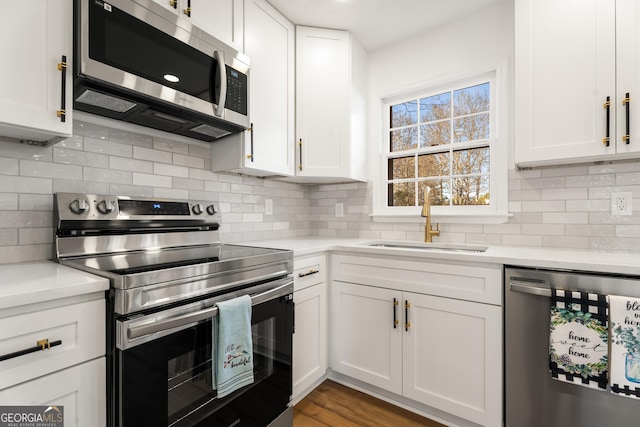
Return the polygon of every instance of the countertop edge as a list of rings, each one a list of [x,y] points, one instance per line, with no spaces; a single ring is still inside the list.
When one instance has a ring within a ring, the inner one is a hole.
[[[295,257],[304,257],[320,253],[345,252],[373,255],[400,256],[404,257],[434,259],[464,262],[501,264],[507,266],[515,266],[533,268],[561,270],[571,270],[587,272],[634,276],[640,276],[640,254],[592,251],[588,250],[533,247],[490,246],[486,252],[459,252],[381,247],[371,247],[366,244],[377,240],[369,239],[292,238],[287,239],[255,241],[238,243],[243,245],[260,246],[292,250]]]

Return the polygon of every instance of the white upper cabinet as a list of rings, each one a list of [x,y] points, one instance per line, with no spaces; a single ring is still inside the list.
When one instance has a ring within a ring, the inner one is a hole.
[[[3,83],[0,92],[0,136],[20,139],[45,144],[53,144],[72,135],[72,2],[67,0],[29,0],[31,1],[5,2],[0,3],[0,29],[2,27],[3,41],[0,45],[0,54],[3,59],[3,64],[0,68],[0,79]],[[65,55],[67,67],[61,66]],[[59,110],[66,110],[63,115]]]
[[[640,87],[640,35],[637,30],[639,19],[639,8],[634,0],[588,0],[559,2],[551,0],[515,0],[516,60],[515,163],[521,166],[529,166],[572,163],[631,157],[637,157],[640,149],[640,110],[635,106]],[[629,104],[624,103],[627,92],[631,100]],[[627,127],[631,133],[629,138],[625,138]]]
[[[366,120],[365,116],[367,83],[366,60],[366,52],[348,32],[308,27],[296,27],[296,139],[297,151],[296,168],[297,182],[331,182],[366,179],[365,163],[366,157]]]
[[[172,11],[184,19],[179,20],[178,24],[191,23],[215,37],[231,46],[238,51],[242,51],[243,43],[243,0],[152,0],[155,2]]]
[[[251,130],[235,137],[225,138],[212,144],[212,167],[214,171],[226,170],[260,176],[276,175],[281,176],[294,176],[294,145],[295,59],[295,27],[264,0],[245,0],[245,21],[244,50],[251,62],[250,77],[250,110]]]

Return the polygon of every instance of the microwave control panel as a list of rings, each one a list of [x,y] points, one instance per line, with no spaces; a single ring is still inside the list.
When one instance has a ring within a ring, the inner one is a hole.
[[[225,104],[225,108],[229,109],[243,115],[247,116],[248,76],[227,65],[226,67],[227,81],[227,94]]]

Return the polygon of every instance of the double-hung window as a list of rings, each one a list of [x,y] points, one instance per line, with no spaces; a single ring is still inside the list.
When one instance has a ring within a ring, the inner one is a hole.
[[[406,95],[383,100],[383,179],[385,195],[382,199],[382,213],[386,215],[414,215],[424,203],[423,197],[425,187],[431,187],[431,204],[436,215],[445,215],[463,217],[494,215],[498,213],[498,199],[506,192],[506,183],[497,182],[505,175],[497,172],[507,169],[505,148],[500,146],[497,137],[497,102],[495,73],[481,76],[423,90]]]

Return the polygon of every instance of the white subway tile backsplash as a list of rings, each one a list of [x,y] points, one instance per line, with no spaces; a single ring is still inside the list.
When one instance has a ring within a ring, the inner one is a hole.
[[[588,213],[578,212],[570,212],[566,213],[542,213],[542,222],[545,224],[589,224],[589,217]]]
[[[149,174],[154,173],[154,167],[152,162],[130,158],[124,158],[120,157],[110,156],[109,161],[109,168],[113,170],[119,170],[135,172],[145,173]]]
[[[19,175],[19,161],[16,159],[0,157],[0,171],[5,175]]]
[[[49,148],[0,141],[0,262],[48,259],[52,253],[52,193],[57,191],[102,194],[120,194],[143,197],[184,198],[216,201],[223,217],[222,240],[229,243],[260,239],[314,236],[423,241],[424,221],[408,223],[375,222],[369,217],[373,195],[372,183],[304,185],[229,173],[215,173],[208,169],[211,157],[210,145],[197,142],[192,144],[133,133],[77,121],[74,125],[74,137]],[[441,235],[435,239],[444,242],[633,251],[640,251],[640,212],[624,217],[610,216],[610,198],[613,191],[631,191],[640,207],[640,161],[613,164],[581,165],[509,171],[509,211],[512,215],[506,223],[493,225],[440,223]],[[273,199],[273,215],[264,215],[264,201]],[[339,218],[335,216],[335,203],[343,203],[345,216]]]
[[[122,157],[133,157],[133,148],[131,145],[98,139],[84,137],[84,151],[105,154]]]
[[[51,178],[60,178],[78,180],[82,180],[82,166],[45,162],[26,160],[20,160],[20,175],[25,176]]]
[[[153,166],[153,174],[158,175],[162,175],[175,177],[188,178],[189,176],[189,168],[182,166],[171,165],[160,163],[155,163]]]
[[[143,147],[133,146],[133,158],[152,162],[172,164],[173,156],[171,152],[161,151]]]
[[[75,149],[59,148],[56,145],[53,149],[53,161],[57,163],[85,166],[104,168],[109,168],[109,155],[90,152],[80,151]]]
[[[135,185],[149,186],[158,187],[171,188],[172,184],[171,177],[167,176],[161,176],[149,174],[133,173],[132,176],[132,183]]]
[[[0,180],[0,192],[12,192],[18,194],[24,193],[43,194],[51,194],[53,185],[52,180],[53,179],[16,176],[3,176]]]
[[[0,210],[18,210],[18,194],[12,193],[0,193]]]
[[[87,181],[101,182],[121,184],[133,184],[133,173],[129,171],[119,171],[101,168],[85,167],[83,170],[84,180]],[[143,184],[135,184],[139,186]]]

